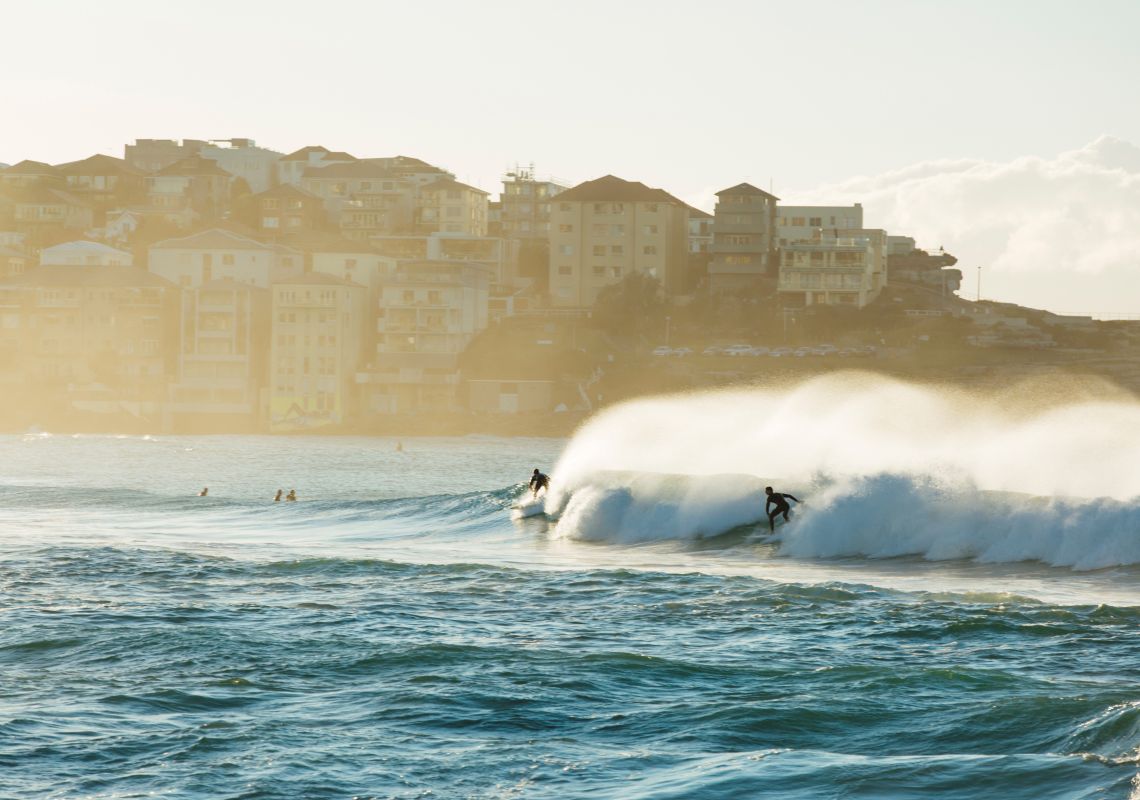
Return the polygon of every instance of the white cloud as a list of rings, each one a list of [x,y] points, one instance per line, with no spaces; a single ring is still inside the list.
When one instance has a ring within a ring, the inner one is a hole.
[[[791,204],[834,204],[863,202],[867,227],[885,227],[890,233],[914,236],[922,247],[944,247],[959,257],[966,278],[967,294],[972,295],[977,265],[984,265],[983,296],[1064,311],[1140,313],[1140,147],[1105,135],[1083,148],[1050,158],[1026,157],[1003,163],[964,159],[925,162],[875,176],[859,177],[799,194],[784,202]]]

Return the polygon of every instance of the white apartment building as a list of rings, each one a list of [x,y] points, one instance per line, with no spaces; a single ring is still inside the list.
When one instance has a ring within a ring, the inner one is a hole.
[[[778,291],[786,300],[806,306],[815,305],[849,306],[862,308],[877,297],[883,286],[877,276],[879,268],[876,246],[868,235],[845,237],[820,237],[814,240],[797,240],[782,247],[779,272]]]
[[[480,237],[487,235],[488,217],[488,193],[479,189],[448,178],[444,178],[421,186],[416,210],[415,229],[417,233],[428,234],[436,232],[463,234]]]
[[[803,206],[781,205],[776,208],[777,234],[780,247],[795,241],[816,239],[821,235],[829,235],[834,237],[839,230],[863,228],[863,207],[859,202],[851,206]]]
[[[586,308],[594,304],[600,291],[634,273],[646,273],[659,279],[667,293],[674,293],[683,285],[687,259],[688,206],[663,190],[608,175],[581,184],[560,194],[552,201],[550,243],[550,303],[556,307]]]

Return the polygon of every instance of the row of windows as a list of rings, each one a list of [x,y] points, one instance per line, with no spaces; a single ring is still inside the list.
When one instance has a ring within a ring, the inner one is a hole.
[[[799,216],[785,217],[781,216],[778,223],[780,226],[805,227],[823,227],[826,218],[828,227],[849,228],[859,228],[859,222],[857,217],[834,216],[824,217],[809,217]]]
[[[592,265],[592,274],[596,277],[607,277],[615,279],[621,279],[623,272],[623,267],[619,266],[614,266]],[[558,274],[561,276],[572,276],[574,273],[573,267],[568,265],[562,265],[558,267]]]

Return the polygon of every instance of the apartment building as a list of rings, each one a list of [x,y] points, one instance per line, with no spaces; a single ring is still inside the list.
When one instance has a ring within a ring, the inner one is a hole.
[[[342,236],[363,239],[380,233],[411,232],[416,198],[416,188],[413,182],[380,161],[368,159],[306,168],[300,184],[305,191],[320,198],[332,221],[339,225]]]
[[[109,210],[131,204],[143,202],[147,183],[145,173],[133,167],[124,160],[101,154],[97,154],[88,158],[60,165],[56,168],[68,192],[90,204],[95,210],[95,224],[101,226],[105,224],[105,215]]]
[[[712,254],[714,242],[713,232],[714,228],[714,215],[691,206],[688,209],[688,252],[692,255],[708,253]]]
[[[266,244],[221,228],[213,228],[196,234],[157,242],[149,250],[149,270],[183,288],[196,288],[217,279],[226,278],[266,289],[279,274],[302,272],[305,258],[301,252],[278,244]]]
[[[581,184],[558,195],[552,203],[549,282],[551,306],[567,308],[592,307],[600,290],[635,272],[649,274],[659,279],[667,293],[673,294],[683,285],[687,259],[688,206],[663,190],[608,175]]]
[[[545,239],[550,231],[552,199],[568,188],[564,183],[550,177],[538,178],[532,164],[529,169],[517,168],[504,176],[499,208],[499,219],[502,235],[508,238],[523,239]]]
[[[228,424],[244,428],[256,426],[265,417],[262,399],[267,382],[270,326],[268,289],[222,277],[183,292],[180,335],[177,358],[176,378],[170,387],[169,400],[166,410],[170,420],[181,429],[193,429],[197,424],[209,431]]]
[[[835,237],[839,230],[862,229],[864,224],[863,219],[863,207],[859,202],[851,206],[780,206],[777,211],[777,229],[778,245],[781,247],[792,242],[803,240],[813,240],[823,235]]]
[[[53,386],[59,395],[66,395],[74,406],[92,411],[118,411],[128,402],[137,413],[155,413],[165,396],[166,384],[172,370],[178,327],[178,288],[160,277],[131,266],[99,266],[52,265],[36,267],[5,282],[5,328],[19,331],[20,341],[12,368],[30,386]]]
[[[44,184],[62,189],[65,184],[62,174],[59,169],[48,164],[31,160],[24,160],[0,170],[0,188],[11,189],[25,189],[38,184]]]
[[[357,375],[365,413],[379,414],[452,412],[458,409],[459,356],[477,333],[487,326],[489,271],[474,264],[446,261],[407,261],[401,263],[385,283],[376,309],[377,345],[370,364]]]
[[[211,140],[198,151],[199,156],[215,162],[219,167],[232,176],[244,180],[254,194],[265,191],[277,184],[277,162],[283,156],[280,152],[257,146],[254,140],[249,138],[233,138],[224,140]]]
[[[717,201],[714,212],[713,257],[708,269],[710,290],[716,292],[730,292],[755,289],[763,278],[774,277],[776,270],[776,244],[775,235],[778,198],[747,183],[742,183],[716,193]]]
[[[362,286],[328,274],[310,273],[272,284],[272,320],[268,410],[270,429],[291,430],[345,423],[354,411],[355,378],[363,352],[362,342],[366,317],[366,289]]]
[[[232,176],[211,160],[196,154],[168,165],[146,178],[147,205],[149,212],[181,227],[188,227],[195,219],[219,217],[228,207],[230,187]]]
[[[871,237],[863,236],[838,237],[819,236],[812,240],[803,239],[791,242],[781,248],[781,261],[779,271],[778,292],[787,302],[804,306],[829,305],[863,308],[877,297],[882,287],[875,275],[879,268],[875,245]]]
[[[415,215],[415,232],[420,234],[443,233],[455,233],[479,237],[487,235],[488,215],[488,193],[484,191],[448,178],[444,178],[420,186]]]

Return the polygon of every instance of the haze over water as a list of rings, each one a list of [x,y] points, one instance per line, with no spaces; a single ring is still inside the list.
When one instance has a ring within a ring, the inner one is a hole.
[[[0,630],[0,797],[793,797],[1129,798],[1140,792],[1140,573],[1133,471],[1135,401],[1051,405],[1016,413],[903,385],[843,378],[776,393],[745,392],[633,403],[600,416],[570,441],[481,437],[403,440],[346,438],[13,436],[0,439],[0,601],[5,623]],[[553,468],[552,519],[511,520],[509,509],[533,467]],[[758,491],[767,480],[807,501],[777,542],[767,538]],[[275,489],[297,488],[300,503],[272,503]],[[956,419],[955,445],[938,428],[944,412]],[[1064,495],[1048,490],[1056,476],[1068,476]]]

